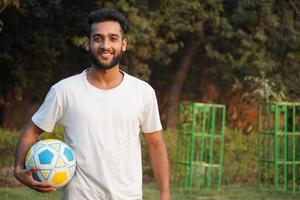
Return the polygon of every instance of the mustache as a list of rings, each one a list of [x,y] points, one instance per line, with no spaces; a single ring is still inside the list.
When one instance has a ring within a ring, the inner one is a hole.
[[[108,52],[112,54],[115,52],[113,51],[115,50],[111,49],[100,48],[98,51],[99,54],[102,54],[104,52]]]

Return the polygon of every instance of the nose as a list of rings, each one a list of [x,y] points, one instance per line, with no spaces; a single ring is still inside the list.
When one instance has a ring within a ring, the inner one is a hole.
[[[100,47],[104,49],[108,48],[108,40],[107,39],[103,39]]]

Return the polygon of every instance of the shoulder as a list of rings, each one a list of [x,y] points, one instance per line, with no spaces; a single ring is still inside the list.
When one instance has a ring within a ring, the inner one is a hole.
[[[150,93],[154,92],[154,90],[150,84],[145,81],[133,76],[126,73],[124,74],[127,76],[128,82],[131,86],[132,87],[134,87],[144,92],[150,92]]]
[[[72,88],[75,88],[81,85],[83,81],[83,74],[81,73],[66,78],[61,80],[52,86],[52,88],[58,92],[69,91],[71,91]]]

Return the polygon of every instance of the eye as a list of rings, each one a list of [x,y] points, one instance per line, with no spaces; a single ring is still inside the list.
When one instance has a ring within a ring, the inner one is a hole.
[[[117,41],[118,41],[118,37],[111,37],[110,40],[114,42]]]
[[[101,38],[99,37],[94,37],[93,40],[95,42],[100,42],[101,40]]]

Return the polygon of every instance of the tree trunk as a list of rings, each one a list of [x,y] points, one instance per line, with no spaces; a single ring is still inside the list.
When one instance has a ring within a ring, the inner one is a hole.
[[[191,64],[192,64],[193,58],[197,50],[197,48],[200,42],[198,38],[193,38],[188,42],[187,47],[188,48],[184,51],[183,56],[179,64],[179,67],[176,73],[171,86],[168,97],[168,103],[167,114],[166,118],[167,118],[166,124],[167,128],[175,128],[177,123],[178,117],[178,106],[180,99],[181,91]]]

